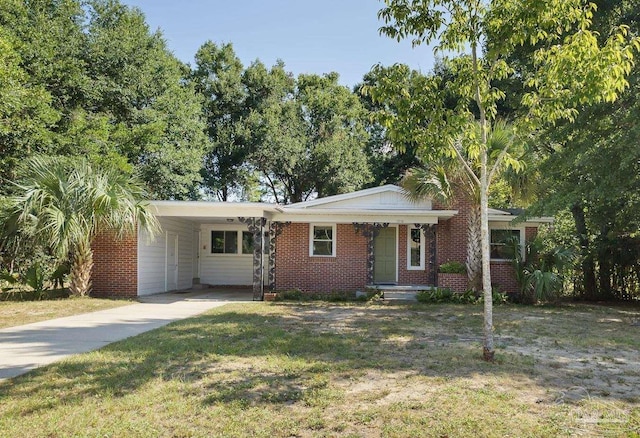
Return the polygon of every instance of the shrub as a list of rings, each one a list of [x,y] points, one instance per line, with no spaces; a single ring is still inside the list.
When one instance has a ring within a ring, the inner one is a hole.
[[[279,292],[277,296],[278,300],[297,301],[301,301],[304,297],[304,293],[299,289],[290,289],[292,290],[288,290],[280,292]]]
[[[69,297],[69,290],[67,287],[62,289],[51,289],[40,292],[37,292],[33,290],[17,290],[17,289],[0,292],[0,301],[32,301],[49,300],[60,299]]]
[[[435,288],[436,289],[422,291],[418,292],[416,296],[418,302],[425,303],[439,303],[462,304],[478,304],[483,303],[483,295],[478,296],[475,291],[469,290],[463,293],[458,293],[454,292],[449,289]],[[508,302],[508,298],[506,294],[502,293],[496,289],[494,289],[492,295],[494,304],[503,304]]]
[[[439,270],[440,273],[465,274],[467,274],[466,265],[460,262],[456,261],[450,261],[440,265]]]

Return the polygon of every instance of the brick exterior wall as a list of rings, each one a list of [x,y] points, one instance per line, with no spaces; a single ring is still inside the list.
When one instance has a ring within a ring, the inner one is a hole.
[[[299,289],[305,292],[353,291],[364,288],[367,282],[367,239],[356,232],[352,224],[338,224],[336,228],[336,257],[309,257],[309,230],[310,224],[302,223],[293,223],[283,229],[282,234],[277,237],[275,289],[280,291],[294,289]]]
[[[449,289],[454,292],[462,293],[467,291],[468,287],[468,278],[466,274],[448,273],[438,273],[438,287],[440,288]]]
[[[471,207],[469,200],[460,199],[450,206],[439,205],[434,202],[434,209],[450,209],[459,211],[458,215],[437,225],[437,266],[450,261],[466,262],[467,234],[466,230],[469,211]],[[490,262],[491,270],[492,284],[497,287],[503,292],[516,294],[519,290],[511,264],[507,261]],[[437,287],[448,288],[457,292],[463,292],[467,290],[468,284],[461,284],[466,276],[459,276],[455,279],[450,278],[451,274],[438,273]],[[525,241],[530,241],[536,237],[538,231],[537,227],[525,227]]]
[[[469,212],[471,208],[471,201],[467,199],[458,199],[451,205],[444,205],[434,202],[433,208],[438,210],[442,209],[457,210],[459,214],[446,221],[441,222],[437,225],[436,236],[436,270],[441,264],[452,261],[455,261],[466,264],[467,247],[467,229]],[[465,292],[468,288],[468,282],[466,275],[462,276],[458,275],[455,280],[451,279],[447,274],[437,273],[437,286],[450,289],[457,292]],[[464,284],[460,284],[464,281],[461,279],[465,277]]]
[[[450,261],[457,261],[462,263],[466,263],[467,244],[467,228],[469,212],[471,207],[471,201],[464,199],[459,199],[449,206],[440,205],[435,202],[433,208],[438,209],[458,210],[458,214],[450,219],[439,223],[436,231],[437,247],[436,252],[437,256],[436,261],[437,266]]]
[[[120,239],[116,239],[112,233],[102,233],[95,238],[92,244],[94,255],[94,266],[92,272],[92,278],[93,288],[90,296],[97,297],[116,297],[133,298],[137,297],[137,234]]]
[[[511,294],[517,293],[520,290],[516,281],[513,268],[509,261],[496,261],[491,263],[491,273],[492,287],[497,287],[501,292]]]
[[[411,270],[407,269],[408,264],[407,259],[408,233],[410,225],[399,225],[398,236],[398,285],[431,285],[432,282],[430,274],[431,268],[429,265],[430,254],[429,256],[430,246],[429,237],[424,238],[425,250],[425,268],[421,270]]]

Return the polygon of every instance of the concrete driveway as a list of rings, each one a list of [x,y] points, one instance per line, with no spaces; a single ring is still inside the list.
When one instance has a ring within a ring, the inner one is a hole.
[[[39,322],[0,330],[0,380],[14,377],[33,369],[62,359],[70,355],[98,349],[110,343],[164,326],[174,321],[194,316],[216,307],[222,306],[230,302],[242,302],[253,303],[251,291],[243,290],[207,290],[161,294],[140,298],[141,302],[122,307]]]

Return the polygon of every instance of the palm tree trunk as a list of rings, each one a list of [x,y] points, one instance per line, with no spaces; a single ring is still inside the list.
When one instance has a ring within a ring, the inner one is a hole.
[[[82,242],[76,246],[73,256],[73,260],[70,275],[71,273],[70,290],[71,294],[78,296],[85,296],[89,294],[91,287],[91,274],[93,266],[93,252],[90,244],[87,240],[86,242]]]
[[[482,286],[482,264],[481,241],[481,214],[479,205],[474,205],[469,213],[467,228],[467,270],[469,285],[474,292],[481,290]]]

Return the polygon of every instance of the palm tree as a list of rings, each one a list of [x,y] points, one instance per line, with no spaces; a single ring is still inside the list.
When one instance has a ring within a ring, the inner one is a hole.
[[[402,185],[408,197],[415,200],[426,198],[432,198],[445,204],[450,204],[454,201],[454,197],[470,200],[472,207],[468,214],[467,233],[467,258],[466,263],[469,287],[476,292],[482,289],[481,215],[480,194],[480,188],[469,173],[473,172],[477,176],[480,172],[480,165],[479,157],[470,154],[464,157],[464,166],[454,154],[442,158],[436,162],[426,163],[421,167],[411,168],[403,178]],[[513,145],[515,141],[514,129],[507,122],[497,121],[489,134],[487,147],[489,158],[494,161],[498,159],[501,151],[505,150],[507,145]],[[520,171],[523,163],[511,159],[502,169],[503,171],[513,169]],[[523,181],[514,177],[507,180],[515,193],[523,188],[515,186]],[[471,151],[471,148],[453,148],[459,150]],[[516,177],[520,172],[512,172]]]
[[[101,232],[112,232],[117,239],[135,233],[139,226],[153,234],[160,228],[157,220],[147,207],[146,192],[138,179],[115,169],[94,167],[85,159],[70,160],[65,158],[35,157],[27,160],[21,170],[21,179],[15,184],[17,193],[9,198],[5,227],[20,230],[21,234],[37,241],[49,248],[60,260],[71,259],[70,290],[72,294],[83,296],[91,291],[91,272],[93,265],[92,240]]]
[[[470,200],[472,207],[469,212],[467,221],[467,258],[466,263],[469,286],[472,290],[477,291],[481,289],[481,271],[482,266],[480,240],[480,205],[479,190],[460,168],[455,160],[445,160],[438,164],[428,164],[424,166],[410,169],[401,182],[407,196],[414,200],[426,198],[430,198],[449,205],[454,201],[454,197],[461,197]]]

